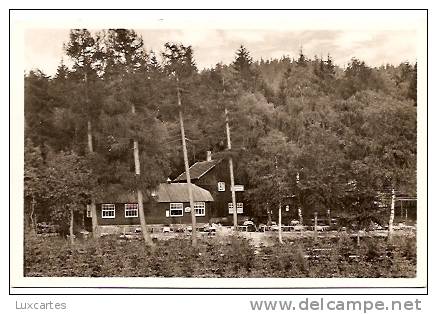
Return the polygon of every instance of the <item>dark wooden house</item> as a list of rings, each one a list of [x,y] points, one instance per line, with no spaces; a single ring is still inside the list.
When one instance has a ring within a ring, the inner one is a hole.
[[[221,159],[212,160],[210,151],[207,154],[207,160],[203,161],[197,162],[190,167],[190,175],[192,183],[210,192],[215,201],[211,205],[211,213],[212,217],[211,222],[219,222],[223,224],[232,224],[233,207],[232,204],[231,185],[228,161]],[[238,179],[235,178],[237,214],[243,219],[247,217],[248,209],[244,201],[244,186],[239,184]],[[174,183],[186,183],[186,173],[184,172],[173,180]]]
[[[150,199],[143,204],[147,225],[170,225],[168,226],[187,224],[191,223],[191,210],[189,202],[188,189],[187,183],[162,183],[158,187],[151,195]],[[123,226],[140,225],[137,199],[136,198],[136,193],[132,192],[131,193],[115,194],[111,197],[107,197],[104,201],[100,200],[96,203],[97,221],[99,226]],[[197,223],[202,224],[208,223],[212,215],[212,203],[214,200],[210,192],[200,187],[193,184],[194,209],[196,213]],[[85,224],[88,230],[91,228],[91,213],[90,208],[87,208],[86,219]]]

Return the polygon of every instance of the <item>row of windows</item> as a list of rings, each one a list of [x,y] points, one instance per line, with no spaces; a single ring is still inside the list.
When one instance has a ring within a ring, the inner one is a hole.
[[[115,204],[102,204],[102,209],[101,214],[102,212],[102,218],[115,218]],[[138,204],[125,204],[125,218],[131,218],[138,217]]]
[[[183,203],[170,203],[170,207],[167,216],[174,217],[180,217],[184,215]],[[102,218],[115,218],[115,204],[101,204],[101,212]],[[132,203],[134,204],[125,204],[125,218],[133,218],[138,217],[138,204]],[[205,202],[195,202],[194,206],[195,216],[205,216]],[[236,203],[237,213],[243,213],[243,203]],[[228,202],[228,208],[229,214],[233,214],[233,204]],[[87,207],[87,217],[91,217],[91,212],[89,204]],[[190,208],[186,207],[184,212],[190,212]]]
[[[183,203],[170,203],[170,208],[169,212],[167,216],[174,217],[182,217],[184,212]],[[194,205],[195,216],[205,216],[205,202],[195,202]],[[190,208],[186,206],[185,210],[186,212],[190,212]]]
[[[115,204],[101,204],[101,214],[102,218],[115,218]],[[170,203],[169,216],[174,217],[178,217],[183,216],[184,209],[183,207],[183,203]],[[125,218],[131,218],[138,217],[138,204],[125,204]],[[195,202],[194,204],[195,216],[205,216],[205,202]],[[91,210],[89,204],[87,207],[87,217],[91,217]],[[187,207],[184,211],[188,212],[191,210]]]
[[[237,211],[238,214],[243,213],[243,203],[236,203]],[[228,208],[229,214],[233,214],[234,210],[233,212],[233,203],[228,203]]]

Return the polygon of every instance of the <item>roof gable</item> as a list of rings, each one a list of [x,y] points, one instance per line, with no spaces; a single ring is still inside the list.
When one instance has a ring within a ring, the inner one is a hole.
[[[198,179],[200,178],[212,169],[223,160],[219,159],[217,160],[205,161],[197,162],[194,164],[189,168],[190,172],[190,178],[193,179]],[[173,182],[184,181],[186,181],[186,172],[183,172],[183,173],[173,180]]]

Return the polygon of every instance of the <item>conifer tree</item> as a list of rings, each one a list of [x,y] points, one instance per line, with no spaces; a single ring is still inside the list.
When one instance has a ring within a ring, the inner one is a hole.
[[[95,114],[93,114],[96,110],[91,106],[96,105],[90,102],[89,92],[90,88],[90,81],[93,80],[95,81],[98,76],[97,70],[101,63],[100,62],[101,52],[97,43],[99,41],[86,29],[74,29],[70,31],[70,39],[64,48],[67,54],[73,60],[73,71],[71,75],[78,82],[82,82],[77,85],[82,91],[78,93],[84,95],[82,101],[84,105],[78,107],[83,108],[80,113],[84,117],[86,117],[87,142],[88,152],[92,156],[94,152],[93,137],[93,124],[92,120],[96,118]],[[91,202],[92,230],[94,239],[98,237],[97,214],[94,196],[91,196]]]
[[[243,89],[253,92],[257,89],[257,84],[259,79],[259,75],[255,69],[252,58],[248,50],[242,45],[237,51],[236,56],[232,64],[237,82],[241,84]]]
[[[179,45],[167,43],[165,45],[166,50],[162,54],[164,58],[164,67],[167,73],[171,77],[173,77],[176,83],[177,105],[178,105],[179,121],[181,133],[181,137],[183,152],[185,171],[187,181],[189,200],[191,211],[192,233],[192,245],[197,247],[197,230],[196,217],[194,209],[194,202],[192,188],[188,158],[187,153],[185,131],[183,113],[183,108],[181,98],[181,85],[185,87],[185,90],[189,89],[188,82],[182,83],[179,82],[189,81],[190,79],[197,71],[193,58],[192,50],[190,46]]]
[[[133,187],[136,193],[140,220],[143,236],[146,245],[154,245],[147,229],[144,207],[144,191],[148,192],[154,188],[162,181],[166,170],[165,161],[158,159],[163,159],[162,152],[159,146],[159,142],[166,139],[156,117],[155,106],[147,97],[151,93],[146,89],[150,86],[148,80],[147,56],[144,50],[143,39],[132,30],[120,29],[110,29],[107,35],[106,57],[108,60],[104,76],[108,82],[111,91],[107,95],[105,103],[105,112],[101,117],[104,126],[103,133],[107,139],[111,139],[109,145],[114,149],[113,154],[119,155],[123,154],[123,163],[129,163],[133,160],[125,155],[133,148],[133,159],[135,175],[132,177],[125,171],[131,167],[124,167],[123,174],[119,174],[121,187],[127,190]],[[107,158],[112,158],[110,153]]]

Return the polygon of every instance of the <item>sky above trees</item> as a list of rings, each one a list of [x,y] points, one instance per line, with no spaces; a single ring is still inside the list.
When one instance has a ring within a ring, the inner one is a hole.
[[[379,66],[387,63],[396,64],[407,61],[413,64],[416,60],[416,35],[414,31],[402,30],[381,30],[359,31],[325,30],[292,31],[288,30],[207,29],[149,29],[137,30],[138,34],[142,36],[147,50],[154,50],[158,56],[165,43],[169,41],[192,45],[196,62],[199,69],[212,67],[219,62],[227,64],[235,58],[234,52],[242,44],[248,48],[254,60],[276,58],[286,55],[297,58],[301,46],[305,55],[312,57],[316,55],[324,57],[329,53],[340,67],[346,66],[353,56],[363,60],[370,66]],[[26,71],[38,68],[48,75],[54,75],[64,53],[63,44],[68,41],[69,29],[31,29],[26,32],[24,65]],[[65,60],[67,65],[69,60]]]

